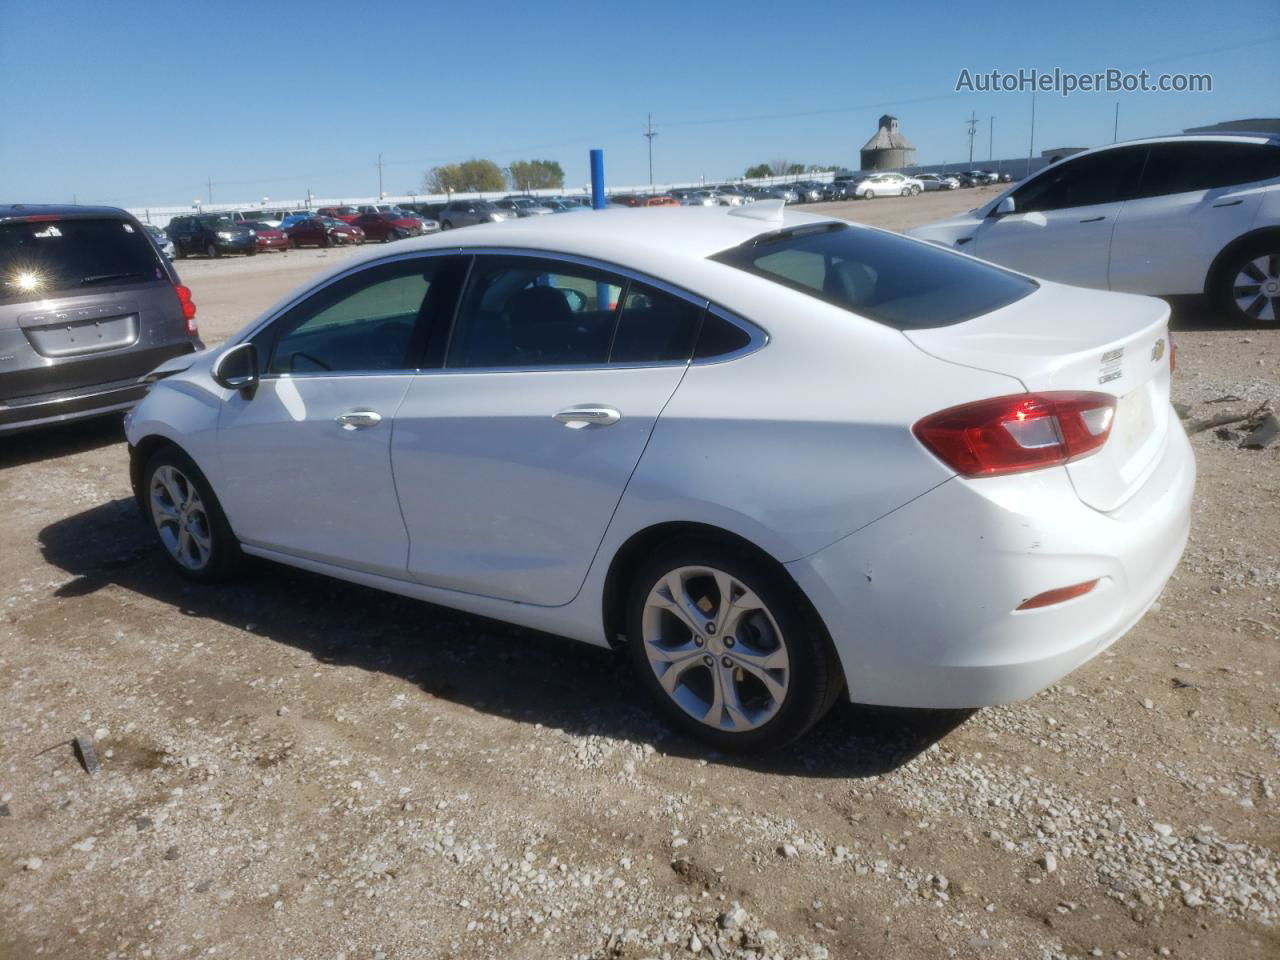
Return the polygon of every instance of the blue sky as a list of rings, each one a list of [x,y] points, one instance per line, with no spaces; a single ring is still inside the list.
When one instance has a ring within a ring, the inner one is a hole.
[[[1026,156],[1030,129],[1030,93],[955,93],[958,72],[1033,67],[1085,73],[1112,67],[1212,73],[1212,94],[1040,94],[1036,101],[1036,148],[1110,142],[1116,101],[1120,101],[1120,139],[1165,133],[1219,120],[1280,114],[1280,7],[1275,0],[1029,3],[828,3],[816,0],[790,8],[774,3],[550,3],[323,2],[0,0],[0,200],[173,204],[206,198],[209,176],[215,202],[316,196],[370,196],[377,192],[377,153],[384,156],[384,189],[390,194],[415,190],[428,166],[478,155],[505,164],[534,157],[558,159],[574,185],[586,182],[588,147],[604,147],[610,184],[646,183],[645,114],[654,115],[656,180],[738,177],[748,164],[776,159],[857,165],[857,149],[873,134],[881,112],[897,113],[921,163],[968,160],[967,115],[979,115],[974,160],[987,159],[989,116],[993,115],[995,157]]]

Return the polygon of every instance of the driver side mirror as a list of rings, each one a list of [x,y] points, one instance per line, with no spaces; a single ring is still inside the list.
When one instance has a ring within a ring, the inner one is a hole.
[[[257,348],[251,341],[236,345],[220,355],[214,362],[210,372],[211,378],[222,388],[241,392],[247,399],[251,399],[260,378]]]
[[[1016,208],[1014,197],[1010,196],[1004,198],[993,210],[991,215],[998,217],[1013,214]]]

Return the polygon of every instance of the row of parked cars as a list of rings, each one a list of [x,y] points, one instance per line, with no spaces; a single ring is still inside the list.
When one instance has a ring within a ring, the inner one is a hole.
[[[169,259],[201,254],[212,258],[235,253],[247,255],[307,246],[325,247],[391,241],[475,224],[536,216],[581,212],[591,208],[585,196],[540,196],[512,195],[498,200],[474,199],[434,203],[341,205],[307,209],[263,209],[216,213],[199,213],[175,217],[165,229],[147,224],[147,230]],[[956,174],[921,174],[914,177],[894,172],[844,174],[827,183],[805,181],[762,187],[728,184],[656,194],[615,194],[609,202],[626,206],[737,206],[758,200],[780,199],[789,204],[895,196],[913,196],[923,192],[1010,181],[1009,175],[980,171],[966,171]]]
[[[988,171],[971,170],[957,173],[912,175],[896,172],[861,172],[839,175],[827,183],[804,180],[768,186],[750,186],[739,184],[724,184],[693,189],[681,189],[659,194],[621,194],[611,197],[611,202],[633,207],[670,205],[693,206],[735,206],[758,200],[781,199],[788,204],[820,202],[893,196],[914,196],[926,191],[947,190],[1012,182],[1012,176]]]

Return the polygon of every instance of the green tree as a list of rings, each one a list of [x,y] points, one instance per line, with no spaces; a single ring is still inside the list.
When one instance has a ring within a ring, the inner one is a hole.
[[[746,169],[744,176],[749,179],[768,177],[772,174],[772,170],[769,164],[764,163],[751,166]]]
[[[509,168],[509,176],[512,188],[521,191],[541,189],[559,189],[564,187],[564,173],[558,161],[544,160],[513,161]]]
[[[501,169],[492,160],[473,158],[464,162],[434,167],[423,178],[423,188],[425,192],[434,193],[475,192],[497,192],[505,189],[506,181]]]

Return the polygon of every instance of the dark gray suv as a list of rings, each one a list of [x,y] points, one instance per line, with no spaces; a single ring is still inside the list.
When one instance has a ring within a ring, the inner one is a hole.
[[[138,401],[147,389],[141,378],[167,359],[204,348],[198,337],[192,296],[135,218],[118,208],[14,204],[0,206],[0,433],[121,411]]]

